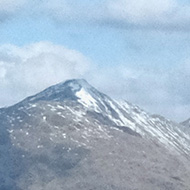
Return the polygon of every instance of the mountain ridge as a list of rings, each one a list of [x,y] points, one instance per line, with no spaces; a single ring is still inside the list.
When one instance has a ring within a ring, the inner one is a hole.
[[[12,107],[28,104],[33,104],[44,101],[45,102],[51,101],[54,102],[70,102],[84,106],[85,110],[89,112],[93,111],[93,114],[104,118],[104,122],[116,126],[122,127],[124,126],[129,128],[135,132],[143,136],[150,136],[154,138],[156,136],[159,141],[164,144],[170,148],[176,149],[180,149],[180,150],[184,148],[184,152],[190,151],[188,145],[190,142],[190,138],[181,130],[180,132],[180,126],[172,121],[168,120],[162,116],[155,115],[151,115],[146,112],[137,106],[132,104],[130,104],[126,101],[117,101],[112,99],[106,95],[100,92],[90,85],[86,80],[82,79],[71,79],[49,87],[33,96],[28,97],[19,103],[15,105],[11,106]],[[178,148],[181,146],[181,142],[184,142],[183,148]],[[174,132],[172,135],[172,131]],[[161,125],[158,127],[156,126]],[[171,142],[174,141],[175,143]]]
[[[33,96],[29,97],[18,103],[10,107],[0,110],[0,150],[3,156],[0,159],[0,169],[5,172],[0,173],[0,190],[30,190],[43,189],[48,190],[53,189],[57,190],[66,189],[64,190],[78,189],[87,190],[91,189],[120,190],[128,189],[165,190],[171,189],[176,190],[190,189],[189,179],[190,168],[188,167],[189,161],[189,150],[190,139],[189,135],[180,130],[180,126],[164,118],[156,116],[152,116],[137,106],[124,102],[119,102],[98,91],[84,80],[71,80],[52,86]]]

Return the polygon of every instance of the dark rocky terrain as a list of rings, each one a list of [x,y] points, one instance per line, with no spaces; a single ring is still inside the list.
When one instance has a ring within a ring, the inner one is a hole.
[[[138,107],[126,102],[118,102],[101,93],[91,86],[84,80],[70,80],[51,87],[36,95],[27,98],[21,102],[11,107],[0,109],[0,190],[92,190],[190,190],[190,136],[181,125],[168,120],[160,116],[150,115]]]

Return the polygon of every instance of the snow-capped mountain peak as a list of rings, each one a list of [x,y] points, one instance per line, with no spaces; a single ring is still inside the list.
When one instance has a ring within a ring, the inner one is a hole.
[[[65,101],[70,100],[77,102],[87,108],[87,109],[94,110],[97,112],[101,112],[109,108],[106,108],[105,102],[106,98],[108,101],[109,97],[108,97],[102,93],[101,93],[89,84],[86,80],[82,79],[71,79],[73,80],[68,80],[64,82],[54,85],[35,95],[27,98],[21,103],[25,103],[29,102],[33,103],[41,101],[54,101],[61,102]]]
[[[163,117],[153,116],[147,113],[143,110],[138,107],[127,102],[120,102],[112,99],[106,95],[100,92],[93,87],[86,81],[83,79],[73,79],[50,87],[39,93],[22,101],[19,105],[22,105],[23,107],[27,107],[27,105],[34,106],[39,103],[46,103],[48,102],[53,103],[60,104],[60,106],[67,105],[66,107],[70,110],[70,105],[80,110],[80,114],[77,110],[72,110],[72,114],[79,115],[86,115],[91,113],[91,116],[107,125],[115,126],[117,128],[124,127],[129,128],[135,132],[141,135],[150,139],[156,139],[170,149],[187,154],[190,152],[189,144],[190,142],[190,137],[183,132],[180,128],[179,125],[167,120]],[[51,106],[53,111],[57,109],[57,108]]]
[[[23,102],[27,102],[48,101],[64,101],[65,99],[76,100],[79,98],[80,98],[81,93],[77,93],[80,91],[84,93],[85,90],[85,94],[92,94],[92,91],[94,91],[94,89],[93,87],[89,85],[87,81],[83,79],[74,79],[72,80],[68,80],[66,81],[52,86],[39,93],[24,100]],[[86,96],[85,97],[86,99]]]
[[[90,85],[83,79],[74,79],[52,86],[37,94],[27,98],[21,102],[8,108],[0,109],[0,149],[1,153],[0,162],[0,167],[2,172],[0,172],[0,190],[8,189],[11,190],[22,190],[43,189],[48,190],[54,188],[56,183],[56,189],[107,189],[111,190],[122,189],[126,189],[129,180],[134,173],[135,168],[137,172],[134,176],[134,180],[130,189],[142,189],[141,186],[134,187],[137,179],[144,183],[144,174],[149,174],[148,182],[156,182],[149,188],[143,185],[143,189],[155,189],[156,184],[159,189],[168,189],[179,190],[189,189],[189,182],[187,188],[176,186],[169,183],[171,179],[177,184],[182,182],[178,176],[179,172],[179,166],[175,156],[189,159],[190,149],[190,135],[181,130],[181,126],[160,116],[151,115],[138,107],[125,101],[117,101],[100,92]],[[95,177],[101,185],[97,187],[97,182],[92,186],[89,187],[89,181],[92,183]],[[166,175],[169,179],[161,186],[157,181],[164,181]],[[113,180],[112,175],[116,180],[113,187],[112,182]],[[79,182],[84,179],[84,187]],[[101,182],[102,176],[106,176],[105,180]],[[65,181],[71,185],[67,188]],[[184,169],[181,164],[181,170],[184,174]],[[119,185],[126,181],[121,188]],[[168,164],[172,165],[168,171]],[[189,176],[186,176],[187,182],[189,181]],[[152,180],[153,173],[156,177]],[[72,187],[78,179],[77,184]],[[164,178],[160,174],[164,173]],[[111,177],[107,178],[110,174],[111,172]],[[104,184],[108,182],[109,186]]]

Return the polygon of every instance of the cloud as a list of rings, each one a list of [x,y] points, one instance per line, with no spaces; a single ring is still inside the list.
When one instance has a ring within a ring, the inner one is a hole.
[[[129,29],[137,29],[162,30],[170,30],[181,31],[190,29],[189,25],[190,21],[190,5],[180,3],[180,1],[174,0],[138,0],[134,1],[126,0],[107,0],[99,2],[95,1],[95,3],[90,3],[90,1],[84,1],[64,0],[49,0],[42,2],[41,6],[45,14],[50,17],[59,22],[76,22],[92,24],[100,24],[100,25],[117,27]]]
[[[1,89],[0,98],[0,106],[6,106],[17,102],[30,95],[32,95],[42,90],[47,87],[71,78],[86,78],[90,83],[101,91],[116,99],[124,99],[130,102],[138,105],[151,113],[157,113],[178,121],[183,121],[189,117],[190,107],[190,96],[189,92],[190,86],[190,61],[186,60],[175,66],[173,66],[171,72],[165,69],[157,70],[151,69],[147,65],[142,68],[122,65],[116,65],[111,67],[107,66],[100,66],[98,67],[78,51],[73,50],[48,42],[39,42],[20,47],[13,45],[0,45],[0,85]]]
[[[3,106],[12,104],[47,87],[51,85],[65,80],[69,78],[81,78],[81,76],[85,76],[86,73],[89,69],[91,63],[87,58],[77,51],[68,49],[62,46],[56,45],[49,42],[40,42],[21,47],[16,46],[12,45],[4,45],[0,46],[0,84],[1,88],[0,99],[0,106]]]
[[[167,16],[168,13],[172,13],[173,11],[176,7],[176,2],[172,0],[157,0],[159,1],[151,0],[139,0],[135,1],[125,0],[120,0],[118,1],[112,1],[108,4],[111,14],[117,19],[123,19],[129,22],[130,23],[144,23],[159,20],[163,19],[161,18]]]
[[[61,22],[59,23],[68,22],[87,23],[96,22],[104,18],[105,14],[105,10],[106,8],[105,3],[101,2],[94,1],[86,1],[78,0],[80,1],[70,0],[46,0],[48,1],[44,1],[41,5],[41,10],[43,10],[43,14],[44,14],[56,21]]]
[[[134,1],[126,0],[105,0],[101,1],[93,0],[95,1],[85,0],[86,1],[80,0],[43,0],[39,1],[35,0],[0,0],[0,21],[4,21],[8,18],[13,17],[24,12],[23,16],[29,16],[48,17],[60,24],[65,23],[71,23],[90,24],[92,25],[97,24],[105,26],[109,26],[117,28],[132,29],[160,30],[185,31],[190,31],[190,4],[186,3],[187,4],[183,3],[179,0],[138,0]]]
[[[125,0],[121,0],[117,1],[112,1],[108,3],[109,10],[110,14],[110,24],[117,25],[117,26],[129,28],[130,26],[134,28],[154,29],[165,30],[189,30],[190,14],[190,5],[184,5],[179,3],[181,2],[174,0],[157,0],[159,1],[151,0],[139,0],[135,1]]]
[[[5,20],[18,13],[21,9],[22,8],[23,8],[26,3],[27,0],[0,0],[0,20],[1,22]]]
[[[190,111],[190,95],[189,91],[190,87],[190,61],[185,61],[176,66],[170,71],[164,68],[160,70],[155,69],[150,69],[150,67],[146,66],[142,68],[130,66],[118,65],[114,67],[110,68],[99,69],[94,75],[91,75],[91,83],[98,87],[100,91],[102,91],[114,98],[119,99],[123,99],[140,106],[140,107],[153,114],[159,114],[176,121],[182,121],[190,117],[189,115]]]

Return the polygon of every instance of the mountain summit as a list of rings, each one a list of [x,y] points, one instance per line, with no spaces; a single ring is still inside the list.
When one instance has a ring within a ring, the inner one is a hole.
[[[86,80],[82,79],[72,79],[74,80],[69,80],[65,82],[57,84],[48,88],[41,92],[33,96],[26,99],[26,101],[34,102],[35,101],[43,101],[41,100],[48,101],[63,101],[66,99],[74,100],[78,99],[77,94],[80,90],[87,91],[88,93],[92,93],[93,90],[96,90],[91,86],[90,86]]]
[[[41,189],[48,190],[52,189],[59,190],[73,190],[77,189],[86,190],[92,189],[119,190],[131,189],[179,190],[190,189],[189,182],[189,170],[190,136],[181,130],[181,126],[160,116],[153,116],[136,106],[125,101],[119,102],[98,91],[86,81],[82,79],[74,79],[52,86],[33,96],[29,97],[17,104],[7,108],[0,109],[0,151],[2,156],[0,158],[0,190],[32,190]]]

